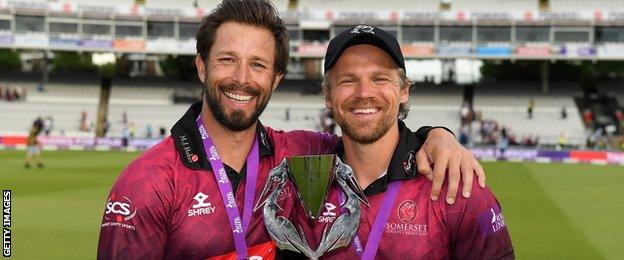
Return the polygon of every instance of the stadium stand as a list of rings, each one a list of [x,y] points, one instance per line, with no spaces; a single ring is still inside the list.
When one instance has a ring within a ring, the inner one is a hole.
[[[551,11],[556,12],[576,12],[580,10],[593,11],[597,10],[610,11],[624,11],[624,1],[616,0],[594,0],[590,1],[582,0],[549,0]]]
[[[455,0],[451,6],[451,9],[456,11],[463,10],[461,11],[484,12],[499,12],[502,10],[516,10],[520,11],[533,10],[538,10],[538,0]]]
[[[384,10],[389,11],[399,11],[403,10],[407,11],[430,12],[437,12],[439,9],[439,0],[357,0],[303,0],[299,2],[299,10],[311,10],[318,9],[322,10],[343,11],[351,12],[358,11]]]
[[[108,0],[106,1],[97,1],[96,5],[109,6],[131,6],[135,4],[135,0]],[[77,4],[81,4],[94,5],[94,1],[92,0],[72,0],[72,3]],[[49,1],[43,1],[46,2],[51,2]]]
[[[195,7],[196,0],[146,0],[145,2],[145,6],[148,7],[162,7],[169,8],[173,6],[184,7]]]

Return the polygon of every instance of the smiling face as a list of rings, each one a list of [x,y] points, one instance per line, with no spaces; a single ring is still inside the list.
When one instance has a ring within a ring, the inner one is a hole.
[[[196,58],[196,65],[198,69],[198,75],[205,86],[204,97],[213,116],[220,124],[232,131],[241,131],[249,128],[255,123],[270,99],[272,91],[276,88],[282,76],[275,73],[274,66],[275,62],[275,39],[269,31],[261,28],[234,22],[226,22],[217,29],[216,36],[205,63],[198,54]]]
[[[343,52],[337,62],[329,72],[329,84],[326,94],[326,106],[331,109],[346,138],[350,138],[359,143],[368,144],[373,143],[387,133],[390,128],[396,124],[399,111],[399,104],[408,102],[408,88],[401,85],[401,81],[398,67],[387,53],[373,45],[356,45],[350,47]]]

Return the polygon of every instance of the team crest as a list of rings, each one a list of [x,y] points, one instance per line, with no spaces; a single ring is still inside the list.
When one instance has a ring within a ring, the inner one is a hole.
[[[398,208],[398,216],[400,220],[404,223],[409,223],[413,222],[416,217],[417,213],[416,203],[414,201],[410,200],[406,200],[401,203]]]

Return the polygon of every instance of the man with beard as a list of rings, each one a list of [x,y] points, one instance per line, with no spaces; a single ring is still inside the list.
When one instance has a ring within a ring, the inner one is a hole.
[[[252,208],[271,170],[286,156],[317,154],[324,154],[332,151],[339,138],[326,134],[304,131],[282,132],[264,126],[257,120],[286,71],[289,47],[286,28],[269,1],[225,0],[203,19],[197,34],[197,49],[196,64],[199,77],[205,87],[203,101],[192,105],[186,113],[172,128],[172,135],[147,151],[127,167],[116,181],[109,196],[102,222],[98,251],[98,259],[196,259],[227,255],[238,259],[255,256],[270,257],[275,248],[264,227],[261,211],[252,212]],[[435,162],[433,171],[428,171],[442,184],[445,169],[449,168],[449,184],[456,187],[462,169],[465,182],[472,181],[475,171],[480,173],[480,183],[484,185],[482,170],[470,152],[459,146],[452,135],[444,130],[425,128],[418,135],[428,140],[416,161],[428,168],[430,162]],[[284,215],[289,215],[294,202],[292,190],[284,189],[279,200],[285,202]]]
[[[325,78],[322,84],[327,106],[334,114],[336,121],[343,131],[342,141],[337,144],[335,151],[347,165],[351,166],[357,181],[364,191],[370,206],[361,206],[361,216],[357,234],[349,246],[324,254],[329,259],[513,259],[514,255],[510,239],[499,204],[489,189],[474,189],[471,199],[459,198],[451,205],[429,199],[429,193],[434,185],[419,175],[411,160],[423,143],[422,138],[412,132],[402,120],[407,114],[410,81],[405,75],[405,63],[398,42],[388,33],[374,26],[358,25],[343,32],[330,41],[325,60]],[[318,220],[307,233],[308,241],[319,242],[328,219]],[[339,187],[334,186],[328,196],[329,209],[345,203],[345,195]],[[303,213],[295,215],[301,222]]]

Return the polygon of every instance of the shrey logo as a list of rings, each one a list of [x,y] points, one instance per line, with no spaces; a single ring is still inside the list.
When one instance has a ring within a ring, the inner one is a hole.
[[[375,34],[374,29],[374,27],[367,25],[358,25],[350,32],[353,34],[358,34],[362,32],[366,33]]]
[[[120,198],[116,198],[114,192],[109,198],[107,202],[105,215],[105,219],[111,221],[115,221],[120,223],[134,218],[137,212],[137,207],[133,203],[128,197],[122,196]]]
[[[410,200],[406,200],[401,203],[398,208],[398,218],[404,223],[409,223],[413,222],[416,217],[417,213],[417,209],[416,204],[414,201]]]
[[[195,204],[191,207],[195,209],[197,208],[208,207],[212,206],[210,202],[205,202],[205,201],[208,197],[208,195],[206,195],[201,192],[199,192],[193,199],[197,201],[197,204]]]
[[[216,207],[212,206],[212,204],[211,203],[206,201],[209,197],[209,195],[207,195],[201,192],[199,192],[192,198],[197,202],[191,206],[193,207],[186,212],[188,216],[205,215],[215,212]]]
[[[333,223],[336,218],[336,212],[337,206],[331,203],[325,203],[325,210],[319,218],[318,221],[322,223]]]

